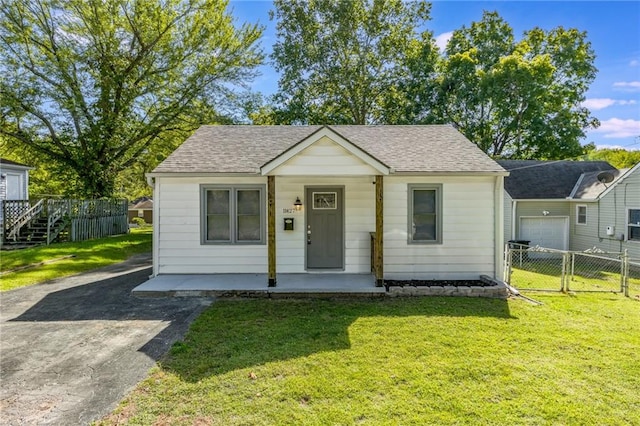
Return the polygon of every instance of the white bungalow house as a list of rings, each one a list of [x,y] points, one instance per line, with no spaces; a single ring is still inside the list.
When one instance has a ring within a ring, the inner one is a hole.
[[[640,164],[630,169],[618,170],[605,161],[548,161],[526,160],[499,160],[498,163],[511,173],[505,180],[505,233],[505,240],[529,241],[531,245],[564,250],[582,251],[595,248],[611,252],[621,252],[626,249],[632,261],[640,263]]]
[[[279,274],[373,274],[379,286],[386,279],[478,279],[479,275],[501,278],[503,253],[503,179],[508,173],[450,125],[408,126],[202,126],[148,176],[154,192],[153,276],[172,274],[264,274],[270,286],[276,286]]]

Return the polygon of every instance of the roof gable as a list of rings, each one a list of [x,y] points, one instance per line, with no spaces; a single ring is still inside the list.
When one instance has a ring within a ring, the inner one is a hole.
[[[323,127],[287,150],[261,167],[262,175],[275,174],[310,174],[314,175],[331,174],[344,174],[345,167],[349,169],[348,174],[380,174],[387,175],[390,171],[387,166],[328,127]]]
[[[498,160],[499,164],[511,173],[505,180],[505,190],[514,199],[565,199],[570,197],[583,173],[588,173],[604,171],[615,171],[616,169],[608,163],[603,161],[570,161],[566,160],[556,161],[522,160]]]

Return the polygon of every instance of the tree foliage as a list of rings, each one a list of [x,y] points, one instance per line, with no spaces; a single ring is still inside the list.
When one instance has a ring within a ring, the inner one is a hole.
[[[443,54],[439,55],[431,32],[425,30],[431,6],[423,1],[413,2],[365,0],[346,1],[334,0],[289,1],[276,0],[272,18],[277,19],[277,40],[272,57],[281,76],[274,103],[258,104],[250,116],[257,123],[409,124],[432,123],[451,123],[488,154],[496,157],[554,159],[576,157],[584,152],[579,142],[586,130],[599,124],[581,104],[586,92],[596,73],[593,50],[584,32],[560,27],[547,31],[536,27],[526,32],[518,42],[510,25],[495,12],[485,12],[481,20],[455,31]]]
[[[0,0],[0,133],[47,157],[51,161],[72,172],[71,186],[77,189],[78,195],[97,197],[113,195],[117,174],[138,163],[143,158],[174,149],[177,134],[181,139],[201,124],[217,120],[224,100],[255,75],[255,68],[262,62],[262,54],[257,44],[263,28],[245,23],[237,29],[227,9],[227,0],[36,0],[27,2],[16,0]]]
[[[640,151],[630,151],[623,149],[617,149],[598,149],[589,151],[587,158],[590,160],[599,160],[606,161],[618,169],[626,168],[630,168],[640,163]]]
[[[436,50],[431,32],[417,30],[429,19],[430,4],[423,1],[407,2],[398,0],[275,0],[271,18],[277,20],[277,39],[272,56],[276,68],[281,74],[278,92],[275,97],[277,107],[258,113],[260,121],[274,121],[284,123],[306,123],[361,124],[389,122],[395,118],[402,117],[406,101],[404,90],[409,72],[409,58],[423,57],[422,67],[430,67],[429,61],[435,61]]]
[[[431,104],[425,107],[433,109],[437,120],[453,123],[471,140],[478,144],[482,150],[493,156],[546,159],[574,157],[583,151],[578,140],[585,135],[585,130],[599,124],[581,104],[585,94],[597,71],[593,64],[595,55],[585,33],[574,29],[565,30],[561,26],[548,32],[538,28],[527,31],[521,41],[515,42],[512,28],[496,12],[485,12],[481,20],[454,32],[440,64],[437,101],[435,107]]]

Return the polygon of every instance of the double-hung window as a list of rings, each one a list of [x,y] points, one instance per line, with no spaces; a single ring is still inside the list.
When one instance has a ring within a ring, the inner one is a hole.
[[[576,223],[582,225],[586,225],[587,223],[587,206],[585,205],[577,205],[576,208]]]
[[[409,243],[425,244],[442,242],[442,185],[425,185],[411,184],[408,188],[408,227]]]
[[[201,199],[202,211],[201,215],[202,239],[202,244],[264,244],[265,238],[264,219],[265,215],[264,186],[252,186],[246,185],[227,186],[207,185],[201,187]]]
[[[632,241],[636,241],[640,242],[640,209],[628,209],[627,234],[627,240]]]

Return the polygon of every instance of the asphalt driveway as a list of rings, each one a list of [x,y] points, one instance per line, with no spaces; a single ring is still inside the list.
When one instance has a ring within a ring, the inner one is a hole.
[[[149,370],[177,339],[183,336],[191,322],[212,300],[201,298],[138,298],[131,295],[131,289],[148,279],[151,272],[149,255],[141,255],[122,263],[72,277],[1,293],[0,300],[0,423],[12,425],[37,424],[83,425],[98,419],[112,411],[120,400],[141,380],[146,377]]]

